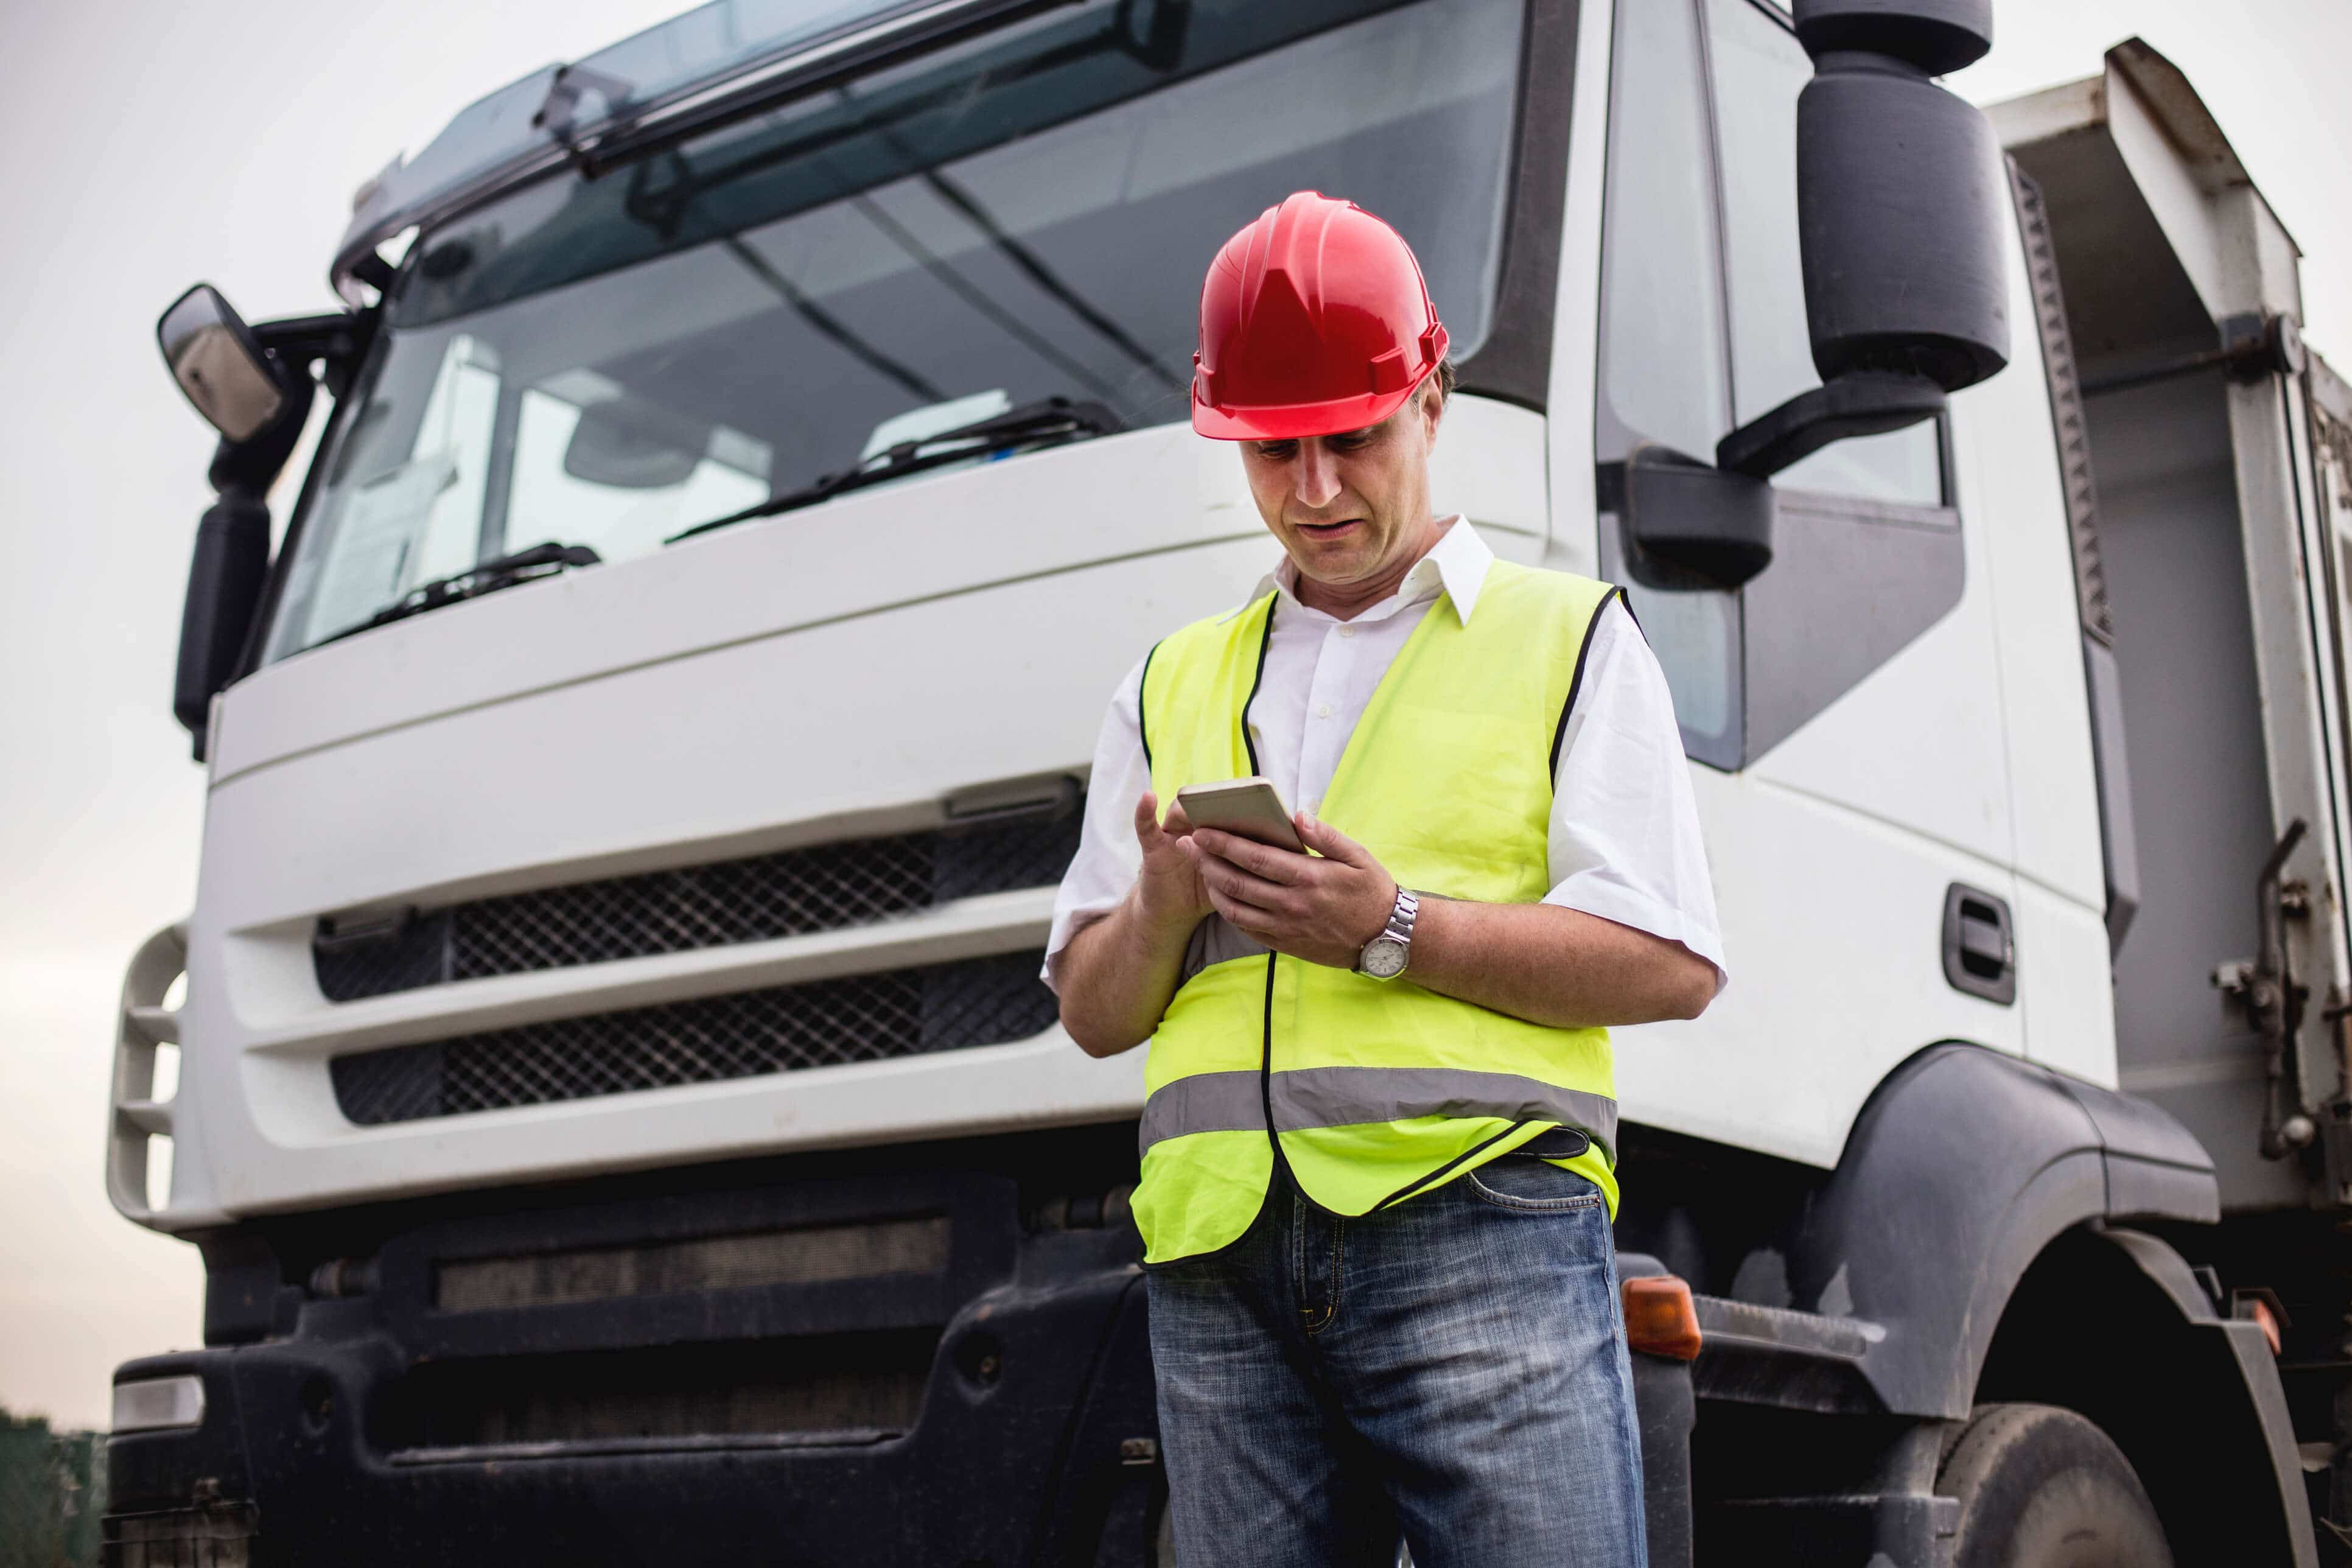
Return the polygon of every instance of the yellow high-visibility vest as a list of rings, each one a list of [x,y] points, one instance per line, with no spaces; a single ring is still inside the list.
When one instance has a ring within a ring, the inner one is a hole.
[[[1593,1180],[1615,1212],[1616,1105],[1608,1032],[1547,1027],[1421,988],[1408,973],[1389,983],[1276,953],[1258,953],[1212,963],[1181,984],[1150,1042],[1141,1127],[1142,1174],[1132,1205],[1154,1264],[1218,1250],[1239,1239],[1261,1210],[1279,1157],[1307,1199],[1351,1217],[1416,1196],[1560,1126],[1586,1132],[1592,1147],[1559,1163]],[[1614,588],[1601,582],[1496,561],[1489,568],[1467,626],[1446,598],[1430,607],[1381,680],[1350,738],[1323,803],[1321,819],[1366,847],[1403,887],[1448,898],[1497,903],[1539,901],[1549,889],[1548,832],[1556,757],[1594,622]],[[1276,595],[1270,592],[1237,614],[1195,623],[1162,641],[1147,659],[1139,708],[1152,787],[1164,806],[1179,787],[1258,773],[1244,715],[1261,673]]]

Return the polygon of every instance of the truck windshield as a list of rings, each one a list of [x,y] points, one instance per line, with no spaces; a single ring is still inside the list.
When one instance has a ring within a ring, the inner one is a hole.
[[[278,658],[359,625],[416,584],[544,541],[592,546],[608,563],[660,549],[668,536],[841,473],[905,443],[1055,396],[1098,406],[1127,429],[1185,419],[1200,281],[1217,246],[1263,209],[1299,188],[1349,196],[1399,227],[1418,252],[1459,358],[1484,341],[1492,311],[1517,97],[1524,0],[1161,0],[1072,6],[714,132],[623,169],[545,181],[446,225],[415,244],[313,488],[267,649]],[[753,526],[805,526],[806,513]]]

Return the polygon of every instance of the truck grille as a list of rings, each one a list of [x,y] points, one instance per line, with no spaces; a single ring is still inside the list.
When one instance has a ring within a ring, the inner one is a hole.
[[[948,1264],[950,1238],[947,1216],[933,1215],[908,1218],[816,1225],[679,1240],[441,1261],[435,1270],[434,1305],[443,1312],[461,1312],[567,1305],[641,1296],[797,1285],[942,1270]]]
[[[522,1458],[548,1444],[585,1451],[629,1452],[729,1444],[762,1436],[826,1435],[838,1443],[872,1443],[912,1429],[920,1415],[940,1335],[935,1329],[825,1334],[797,1341],[737,1342],[420,1364],[387,1405],[387,1422],[411,1440],[390,1456],[398,1464],[485,1460],[506,1449]]]
[[[1057,1000],[1038,978],[1043,950],[856,975],[544,1022],[438,1041],[344,1055],[329,1064],[338,1108],[355,1124],[378,1125],[1011,1042],[1041,1035],[1057,1018]]]
[[[1083,812],[1075,797],[1050,815],[897,836],[845,841],[469,901],[415,915],[387,927],[382,936],[354,942],[323,921],[312,951],[316,981],[330,1002],[345,1002],[457,981],[704,949],[858,926],[975,895],[1056,885],[1076,852]]]

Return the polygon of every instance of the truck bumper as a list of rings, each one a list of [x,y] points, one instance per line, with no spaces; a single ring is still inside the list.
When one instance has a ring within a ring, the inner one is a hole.
[[[877,1171],[687,1191],[640,1188],[501,1212],[331,1217],[215,1247],[207,1337],[248,1341],[126,1363],[115,1381],[198,1377],[205,1392],[198,1423],[109,1439],[109,1560],[115,1564],[390,1565],[559,1563],[1145,1563],[1164,1500],[1137,1241],[1118,1197],[1035,1199],[1002,1170]],[[365,1256],[329,1260],[298,1251],[306,1234],[343,1245],[368,1225]]]
[[[115,1436],[108,1445],[110,1559],[129,1568],[155,1564],[651,1563],[845,1562],[968,1564],[1045,1561],[1144,1563],[1162,1496],[1139,1279],[1118,1268],[1019,1300],[982,1300],[943,1337],[919,1420],[908,1434],[629,1435],[436,1448],[387,1444],[382,1407],[398,1397],[404,1369],[395,1346],[383,1341],[255,1345],[151,1358],[121,1368],[118,1381],[192,1373],[204,1379],[207,1409],[201,1427]]]
[[[208,1334],[246,1341],[125,1363],[116,1383],[194,1377],[204,1391],[196,1423],[110,1438],[108,1561],[123,1568],[572,1563],[1134,1565],[1162,1564],[1165,1500],[1138,1242],[1118,1197],[1033,1200],[1035,1182],[968,1169],[878,1173],[585,1199],[508,1212],[306,1219],[299,1229],[214,1244]],[[1691,1548],[1690,1435],[1696,1411],[1689,1363],[1634,1356],[1654,1564],[1687,1565]],[[345,1244],[366,1224],[367,1255],[326,1260],[298,1251],[304,1233]]]

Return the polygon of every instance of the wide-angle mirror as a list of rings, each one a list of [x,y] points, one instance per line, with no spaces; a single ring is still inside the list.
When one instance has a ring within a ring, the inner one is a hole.
[[[287,395],[275,366],[259,342],[215,289],[201,282],[181,296],[157,321],[158,343],[173,378],[202,416],[233,444],[246,441],[275,421],[286,405]]]

